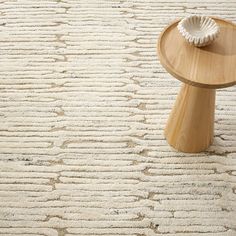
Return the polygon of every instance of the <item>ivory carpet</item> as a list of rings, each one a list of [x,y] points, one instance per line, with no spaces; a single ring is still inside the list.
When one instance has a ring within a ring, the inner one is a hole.
[[[221,89],[217,93],[215,132],[215,143],[208,151],[195,155],[179,153],[170,148],[163,137],[163,130],[169,113],[181,84],[165,72],[156,57],[156,41],[161,30],[174,19],[197,13],[222,17],[235,22],[236,0],[227,1],[153,0],[57,0],[0,0],[0,190],[0,235],[9,236],[99,236],[152,236],[156,235],[171,236],[236,236],[236,87]]]

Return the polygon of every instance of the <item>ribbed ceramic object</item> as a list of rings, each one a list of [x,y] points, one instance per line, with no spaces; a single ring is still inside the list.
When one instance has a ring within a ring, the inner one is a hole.
[[[219,33],[219,27],[213,19],[205,16],[200,16],[192,15],[194,16],[190,16],[183,19],[179,22],[177,27],[179,31],[186,40],[191,44],[195,46],[200,47],[208,45],[214,41],[217,37]]]

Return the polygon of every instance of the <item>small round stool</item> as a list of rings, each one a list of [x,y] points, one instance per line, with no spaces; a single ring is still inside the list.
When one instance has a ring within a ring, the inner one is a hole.
[[[181,89],[171,113],[165,131],[165,136],[169,144],[176,149],[183,152],[188,152],[192,153],[204,151],[210,146],[213,140],[214,131],[215,89],[228,87],[236,84],[236,25],[228,21],[217,18],[213,18],[220,27],[220,35],[213,43],[207,46],[200,48],[195,47],[186,42],[178,31],[177,26],[179,20],[168,26],[161,34],[159,39],[157,48],[160,61],[164,68],[172,75],[184,83]]]

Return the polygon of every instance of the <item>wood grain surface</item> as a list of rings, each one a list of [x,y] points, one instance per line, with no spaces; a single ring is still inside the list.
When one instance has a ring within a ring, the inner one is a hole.
[[[170,145],[179,150],[185,152],[191,152],[189,153],[200,152],[206,150],[213,141],[214,127],[215,98],[216,91],[214,89],[210,89],[200,88],[186,84],[184,84],[178,96],[171,114],[168,121],[167,126],[165,130],[165,135]]]
[[[178,79],[191,85],[207,88],[221,88],[231,86],[236,84],[236,25],[230,22],[218,18],[214,18],[216,22],[220,27],[220,35],[213,43],[207,46],[199,48],[189,44],[185,40],[179,32],[177,28],[178,20],[168,26],[162,33],[158,42],[158,54],[161,62],[168,72]]]

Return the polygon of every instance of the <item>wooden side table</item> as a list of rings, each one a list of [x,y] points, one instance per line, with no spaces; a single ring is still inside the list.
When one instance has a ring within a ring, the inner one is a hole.
[[[199,48],[192,46],[185,41],[178,31],[177,27],[178,21],[171,24],[161,33],[158,43],[158,53],[160,61],[164,68],[172,75],[184,83],[181,89],[169,118],[165,131],[165,136],[169,144],[178,150],[185,152],[200,152],[206,150],[213,141],[214,129],[215,93],[216,89],[236,85],[236,25],[230,22],[217,18],[213,18],[220,25],[220,35],[213,43],[205,47]]]

